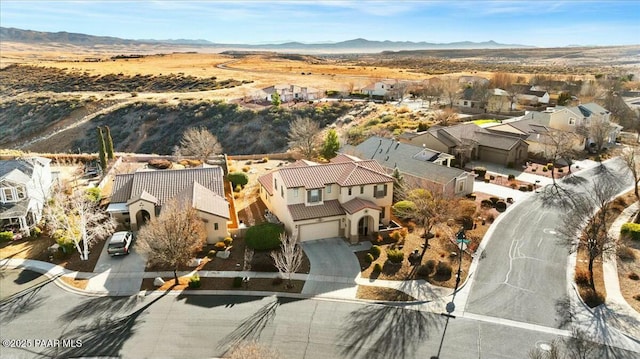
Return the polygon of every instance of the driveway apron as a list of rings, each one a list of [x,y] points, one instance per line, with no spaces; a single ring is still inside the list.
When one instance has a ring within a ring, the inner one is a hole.
[[[131,247],[131,251],[129,255],[111,257],[107,252],[108,240],[101,250],[100,257],[94,269],[94,275],[89,281],[86,289],[89,291],[106,291],[111,295],[131,295],[139,292],[144,272],[146,262],[144,258],[133,250],[133,244]]]
[[[355,280],[360,271],[359,263],[353,252],[343,238],[329,238],[302,242],[301,245],[310,262],[310,271],[308,279],[303,288],[302,293],[310,295],[320,295],[329,293],[343,297],[355,298],[355,294],[357,287]]]

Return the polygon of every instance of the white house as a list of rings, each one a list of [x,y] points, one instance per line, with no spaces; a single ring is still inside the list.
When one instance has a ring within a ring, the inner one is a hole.
[[[50,160],[42,157],[28,157],[12,160],[0,161],[0,224],[1,230],[10,230],[28,235],[33,227],[40,221],[45,202],[49,196],[52,184],[52,176],[50,166]]]
[[[287,167],[278,169],[259,178],[261,198],[268,208],[284,225],[287,232],[298,237],[302,241],[334,237],[346,237],[354,244],[361,238],[369,238],[376,235],[381,227],[389,224],[392,204],[393,180],[375,160],[363,160],[348,156],[341,156],[328,164],[319,164],[308,161],[299,161]]]
[[[288,84],[278,84],[263,89],[253,96],[254,98],[270,102],[273,98],[273,94],[277,92],[282,102],[301,101],[312,101],[321,98],[321,91],[315,88]]]
[[[115,175],[113,190],[107,212],[121,224],[130,225],[132,230],[137,230],[153,216],[158,217],[163,205],[168,201],[174,199],[187,202],[197,210],[199,216],[204,223],[207,234],[207,242],[211,244],[221,240],[228,235],[227,225],[230,218],[229,204],[225,198],[223,169],[218,166],[176,170],[139,171],[129,174]]]

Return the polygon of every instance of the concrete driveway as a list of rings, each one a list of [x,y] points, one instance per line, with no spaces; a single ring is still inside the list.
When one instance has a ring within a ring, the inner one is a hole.
[[[302,242],[301,245],[310,262],[310,270],[308,278],[303,288],[302,293],[312,295],[319,295],[333,293],[340,291],[340,297],[346,296],[355,298],[355,294],[357,287],[355,280],[360,271],[359,262],[350,247],[343,238],[329,238]]]
[[[94,276],[88,281],[87,290],[92,291],[107,291],[111,295],[131,295],[139,292],[143,277],[146,260],[133,249],[133,243],[131,246],[131,251],[129,255],[111,257],[107,252],[108,240],[101,250],[100,257],[94,270]]]

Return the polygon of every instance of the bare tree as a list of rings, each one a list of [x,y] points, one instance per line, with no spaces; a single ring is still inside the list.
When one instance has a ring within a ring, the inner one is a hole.
[[[442,93],[444,97],[449,104],[449,108],[452,108],[455,102],[460,99],[461,93],[461,87],[459,83],[456,79],[452,78],[442,82]]]
[[[554,129],[548,129],[547,133],[543,134],[543,140],[547,141],[547,144],[550,151],[547,155],[549,160],[554,164],[561,159],[568,163],[569,169],[569,173],[571,173],[571,167],[575,155],[574,146],[581,140],[581,136],[574,132],[565,131]],[[551,172],[553,181],[555,185],[555,167],[552,167]]]
[[[603,117],[598,116],[592,119],[586,129],[588,132],[588,136],[592,142],[595,146],[597,153],[600,153],[608,140],[611,130],[611,126],[610,122]]]
[[[442,126],[448,126],[459,121],[459,114],[454,110],[450,108],[442,110],[438,110],[434,112],[433,120],[437,122]]]
[[[436,224],[448,219],[453,214],[454,202],[451,197],[435,187],[429,189],[425,188],[421,188],[416,185],[411,185],[404,188],[401,193],[402,200],[393,205],[392,209],[395,215],[401,218],[410,218],[416,221],[423,227],[424,231],[423,236],[425,240],[425,245],[423,249],[423,255],[427,248],[431,231]]]
[[[281,274],[286,277],[288,282],[286,287],[291,288],[292,286],[291,279],[291,275],[301,267],[303,256],[302,251],[296,236],[288,236],[284,233],[280,235],[281,242],[280,251],[272,251],[271,256],[274,261],[274,264]]]
[[[305,117],[306,118],[298,118],[291,122],[288,136],[289,142],[289,147],[300,152],[304,158],[310,160],[314,158],[319,144],[319,137],[320,129],[318,124],[310,119]]]
[[[512,84],[508,86],[505,90],[508,94],[510,103],[510,110],[514,110],[514,105],[518,102],[518,98],[525,90],[525,86],[518,84]]]
[[[490,88],[497,88],[505,90],[511,86],[515,82],[515,78],[512,74],[501,72],[495,72],[490,80]]]
[[[563,216],[562,225],[558,229],[563,241],[572,251],[577,251],[580,247],[587,251],[588,259],[588,268],[590,276],[590,286],[595,292],[595,287],[593,279],[593,263],[598,257],[610,254],[615,248],[615,240],[609,236],[607,228],[608,224],[607,220],[612,202],[617,192],[617,184],[614,177],[593,182],[593,187],[580,194],[574,195],[571,201],[571,209],[565,212]]]
[[[203,246],[205,242],[206,234],[202,221],[198,216],[196,210],[185,202],[178,202],[174,200],[163,205],[160,216],[151,218],[149,222],[138,232],[136,243],[136,250],[145,255],[151,263],[172,268],[176,286],[178,282],[177,271],[179,267],[187,264]]]
[[[193,156],[204,162],[210,157],[215,154],[218,154],[222,152],[222,148],[216,136],[212,135],[204,126],[199,128],[190,128],[185,131],[179,145],[175,151],[175,156]]]
[[[97,202],[91,200],[83,190],[74,190],[68,196],[61,187],[58,186],[54,189],[52,197],[44,210],[43,217],[45,220],[46,226],[58,243],[65,244],[72,244],[80,254],[81,260],[88,260],[89,248],[98,240],[107,236],[114,231],[116,225],[114,220],[103,210],[99,206]]]
[[[428,101],[428,106],[431,107],[432,102],[438,100],[442,94],[443,90],[441,85],[437,82],[431,83],[421,83],[423,84],[413,86],[411,90],[412,94],[417,97]]]
[[[481,109],[486,109],[490,97],[492,92],[489,87],[488,83],[484,83],[477,81],[473,85],[473,89],[472,100],[477,101]]]
[[[622,154],[621,157],[625,163],[625,164],[633,176],[634,180],[634,193],[637,200],[640,200],[640,196],[638,186],[640,179],[640,163],[636,159],[636,147],[632,146],[625,149]]]

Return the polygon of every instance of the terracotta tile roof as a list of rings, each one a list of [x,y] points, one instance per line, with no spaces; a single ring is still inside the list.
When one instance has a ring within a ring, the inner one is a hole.
[[[322,188],[329,184],[335,183],[341,186],[350,186],[392,182],[393,178],[386,174],[383,168],[376,161],[370,160],[365,161],[319,164],[314,166],[298,167],[288,167],[280,169],[279,172],[286,187],[291,188],[303,187],[307,189],[311,189]]]
[[[345,214],[345,212],[338,200],[323,201],[325,202],[321,205],[307,206],[303,203],[300,204],[288,205],[288,209],[291,214],[293,221],[297,221],[301,220],[336,216]]]
[[[273,195],[273,178],[272,173],[268,173],[258,178],[259,183],[263,186],[269,195]]]
[[[193,185],[195,181],[217,195],[224,197],[223,171],[219,166],[209,168],[199,168],[179,170],[140,171],[132,174],[118,175],[115,178],[113,191],[111,199],[111,203],[120,203],[129,201],[132,198],[136,198],[142,195],[144,191],[157,199],[158,204],[162,205],[168,200],[174,198],[186,188]]]
[[[374,203],[370,201],[362,199],[356,197],[353,199],[342,204],[342,206],[347,213],[352,214],[361,210],[368,208],[378,210],[382,209]]]

